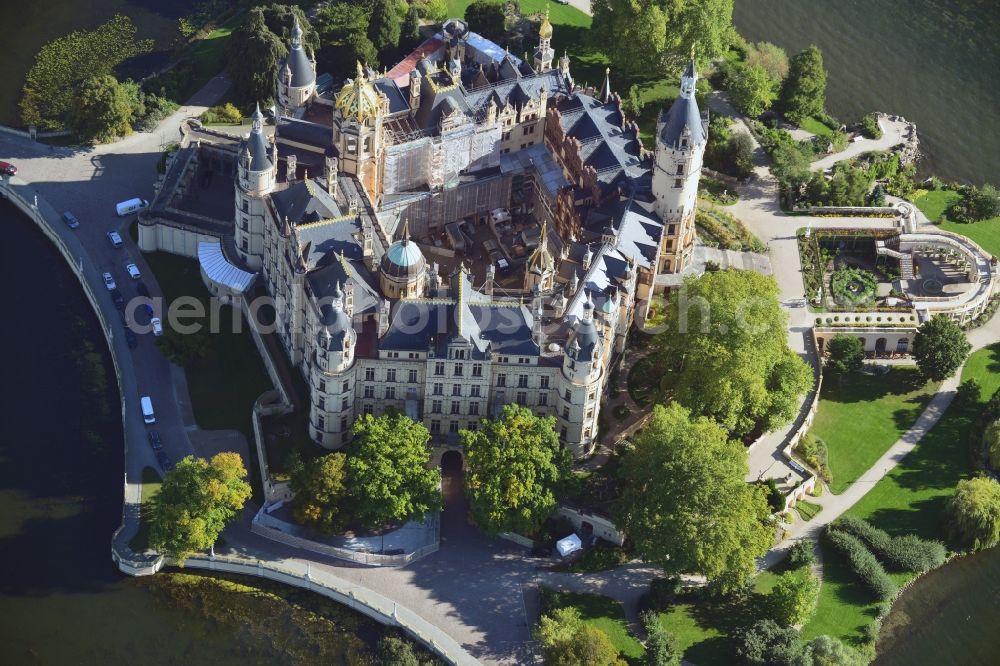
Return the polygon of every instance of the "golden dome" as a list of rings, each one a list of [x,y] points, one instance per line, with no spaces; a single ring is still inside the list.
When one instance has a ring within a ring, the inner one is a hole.
[[[553,32],[553,28],[549,20],[549,11],[546,7],[545,15],[539,27],[539,37],[542,39],[551,39]]]
[[[344,118],[352,118],[361,123],[377,114],[379,107],[379,94],[366,77],[359,61],[357,67],[357,73],[355,79],[346,83],[336,97],[335,108],[340,111]]]

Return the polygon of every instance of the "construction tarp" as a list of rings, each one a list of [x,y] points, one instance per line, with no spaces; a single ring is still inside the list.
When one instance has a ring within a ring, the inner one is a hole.
[[[556,547],[561,557],[564,557],[578,550],[582,549],[582,542],[580,538],[577,534],[574,533],[562,539],[561,539],[556,543]]]

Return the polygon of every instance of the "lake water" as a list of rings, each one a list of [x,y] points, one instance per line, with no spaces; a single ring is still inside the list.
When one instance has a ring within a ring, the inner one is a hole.
[[[935,173],[944,178],[970,182],[999,181],[1000,166],[1000,39],[1000,3],[993,0],[735,0],[734,21],[738,31],[750,41],[768,40],[784,48],[790,56],[814,43],[821,48],[828,77],[827,110],[842,121],[855,120],[866,112],[878,110],[901,115],[917,124],[925,159],[921,165],[922,173]]]

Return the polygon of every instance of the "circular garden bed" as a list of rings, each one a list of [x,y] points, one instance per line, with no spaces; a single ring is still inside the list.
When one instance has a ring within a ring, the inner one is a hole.
[[[831,277],[831,292],[836,303],[843,306],[853,306],[868,305],[874,302],[877,294],[878,280],[874,273],[858,268],[843,268],[834,272]]]

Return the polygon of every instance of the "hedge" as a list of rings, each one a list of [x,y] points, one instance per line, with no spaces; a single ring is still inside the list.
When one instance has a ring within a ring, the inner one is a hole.
[[[827,540],[845,559],[849,567],[874,594],[880,600],[893,600],[898,592],[898,587],[887,574],[884,568],[875,557],[858,538],[846,532],[830,527],[826,531]]]
[[[895,537],[863,520],[852,516],[844,516],[833,523],[834,529],[841,530],[860,539],[885,566],[893,570],[919,573],[939,566],[944,562],[946,555],[945,547],[939,542],[922,540],[914,535],[906,535]]]

